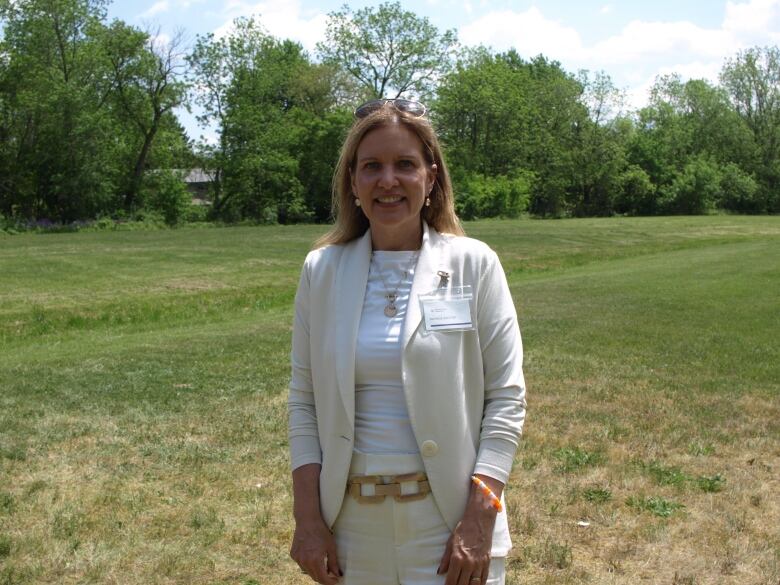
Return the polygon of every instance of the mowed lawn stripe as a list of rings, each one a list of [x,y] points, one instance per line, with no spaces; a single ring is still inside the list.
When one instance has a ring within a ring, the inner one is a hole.
[[[631,370],[637,366],[668,371],[674,377],[692,378],[695,370],[698,382],[720,380],[724,389],[737,387],[749,390],[777,390],[780,380],[780,349],[775,341],[780,322],[780,289],[780,263],[777,256],[780,238],[762,242],[731,243],[611,261],[603,264],[571,268],[564,273],[537,277],[533,279],[509,278],[530,354],[568,354],[578,361],[591,356],[599,363],[606,360],[617,366],[626,363]]]

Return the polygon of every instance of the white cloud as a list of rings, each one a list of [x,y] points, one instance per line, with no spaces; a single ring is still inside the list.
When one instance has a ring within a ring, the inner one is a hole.
[[[149,18],[161,13],[166,12],[170,9],[170,5],[168,0],[160,0],[154,4],[140,15],[141,18]]]
[[[780,13],[780,0],[752,0],[742,3],[727,1],[726,5],[723,29],[739,33],[765,33],[770,31],[773,24],[777,24]]]
[[[303,11],[300,0],[268,0],[254,4],[241,0],[228,0],[223,15],[230,19],[214,31],[216,36],[222,36],[229,33],[234,19],[240,17],[256,17],[260,24],[273,36],[283,39],[290,39],[300,42],[307,51],[313,54],[316,43],[324,39],[327,19],[327,15],[323,13],[310,11]]]
[[[522,56],[534,56],[540,53],[553,58],[561,60],[574,57],[582,51],[582,42],[579,34],[574,28],[565,26],[555,21],[547,19],[535,6],[524,12],[515,12],[510,10],[490,12],[460,29],[459,37],[464,44],[469,45],[484,44],[502,52],[514,47]]]
[[[633,84],[626,89],[625,96],[626,100],[625,105],[628,110],[637,110],[647,105],[649,100],[649,92],[656,79],[656,74],[646,78],[640,83]]]
[[[603,5],[600,9],[600,13],[605,14],[611,13],[614,7],[612,4],[605,4],[607,5]]]
[[[175,8],[186,9],[190,8],[193,4],[202,4],[205,0],[172,0],[159,0],[148,9],[139,15],[138,16],[139,19],[150,18],[160,14],[168,12]]]
[[[732,36],[727,31],[706,29],[686,21],[676,22],[645,22],[636,20],[630,22],[619,34],[598,43],[584,53],[591,59],[604,64],[637,62],[644,59],[685,55],[716,57],[733,52],[737,46]]]

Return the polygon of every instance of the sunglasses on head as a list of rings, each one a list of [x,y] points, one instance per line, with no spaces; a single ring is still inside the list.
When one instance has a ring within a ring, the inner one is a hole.
[[[419,102],[406,99],[396,98],[394,99],[377,99],[366,102],[355,109],[354,114],[356,118],[364,118],[385,106],[385,104],[390,103],[399,111],[403,112],[415,117],[420,117],[424,116],[427,110],[426,106]]]

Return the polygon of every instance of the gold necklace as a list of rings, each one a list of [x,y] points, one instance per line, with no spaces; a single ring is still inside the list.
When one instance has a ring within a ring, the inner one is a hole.
[[[419,252],[412,255],[412,257],[406,270],[402,272],[401,278],[393,291],[391,293],[382,274],[381,268],[377,270],[385,290],[384,298],[387,299],[387,304],[384,308],[384,314],[389,318],[395,317],[398,311],[397,307],[395,303],[398,298],[398,292],[401,285],[403,284],[412,268],[416,264],[419,254]],[[372,251],[371,255],[373,262],[374,252]]]

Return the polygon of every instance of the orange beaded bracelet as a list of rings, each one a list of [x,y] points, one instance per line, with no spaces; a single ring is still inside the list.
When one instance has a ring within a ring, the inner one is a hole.
[[[500,500],[486,484],[475,475],[472,475],[471,478],[473,482],[477,485],[485,496],[490,499],[492,505],[498,512],[502,512],[502,505]]]

